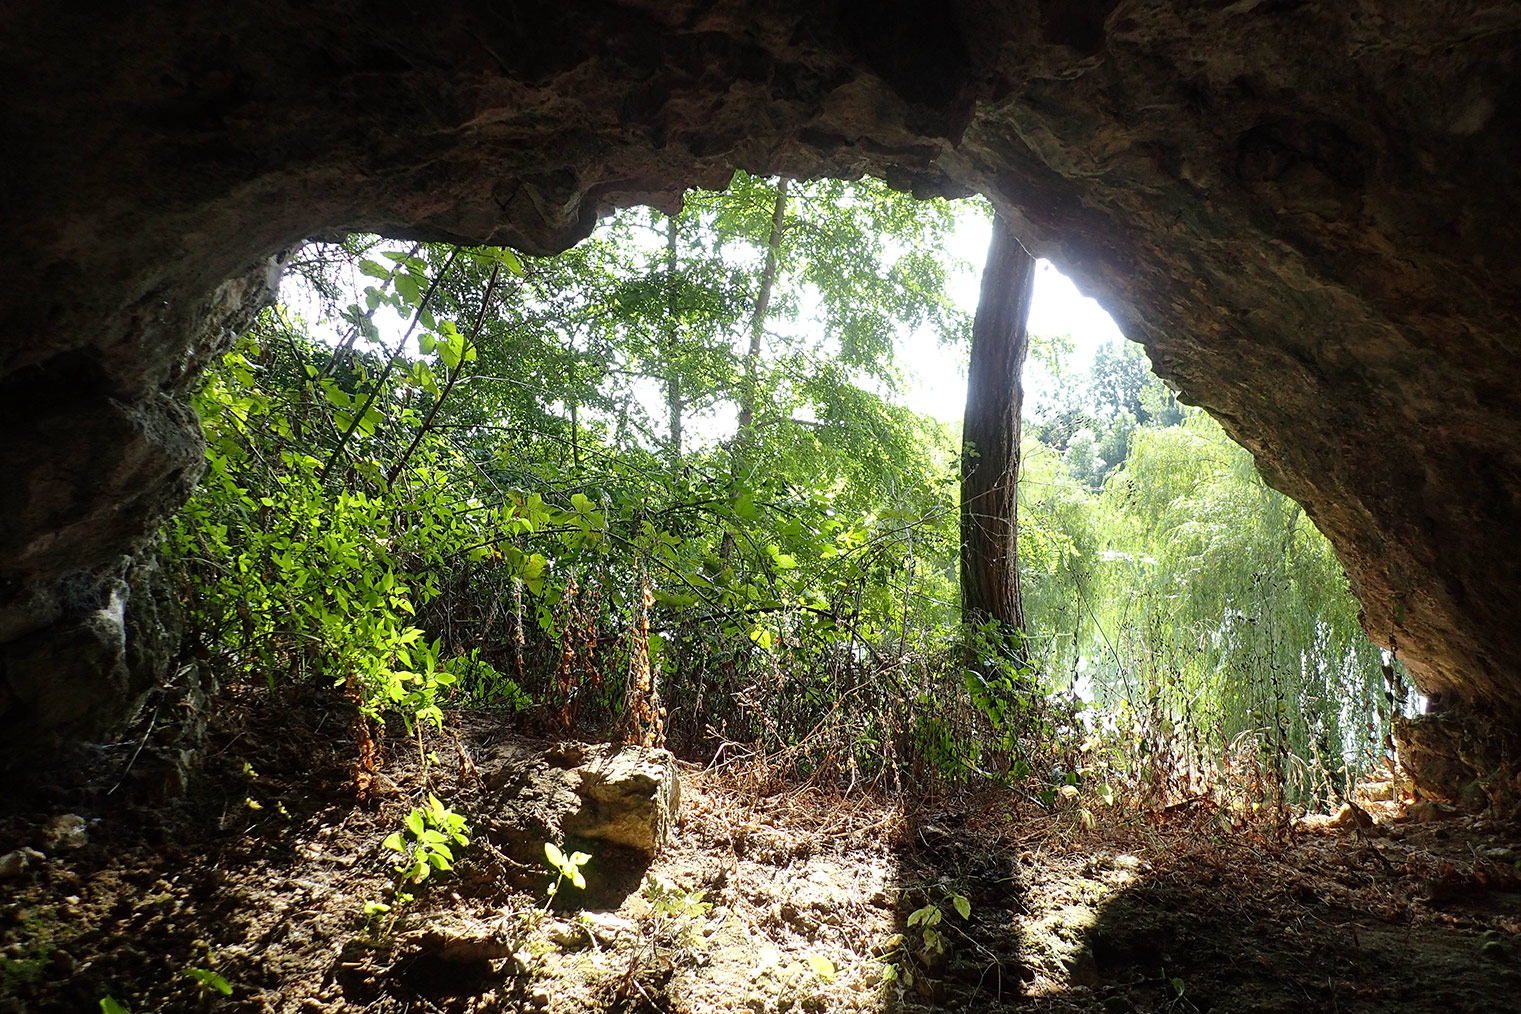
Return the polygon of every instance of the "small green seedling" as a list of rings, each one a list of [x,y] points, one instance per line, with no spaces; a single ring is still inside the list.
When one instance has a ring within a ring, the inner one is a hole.
[[[203,992],[215,991],[225,996],[231,996],[234,988],[224,977],[217,973],[208,969],[192,967],[183,968],[183,974],[196,980]]]
[[[400,853],[404,860],[394,868],[404,882],[418,883],[427,878],[432,870],[445,871],[452,869],[454,855],[450,843],[461,846],[468,845],[466,819],[441,802],[436,795],[429,792],[427,806],[414,808],[404,820],[405,828],[414,839],[410,846],[402,832],[394,832],[383,841],[383,847]]]
[[[886,963],[883,970],[884,982],[910,988],[914,983],[913,958],[927,967],[942,958],[950,949],[950,940],[940,928],[945,918],[945,910],[941,907],[946,901],[962,920],[970,920],[971,900],[957,892],[946,890],[944,900],[939,903],[932,901],[911,913],[906,923],[911,936],[916,929],[920,946],[910,951],[909,942],[898,936],[893,937],[892,948],[898,952],[899,961]]]
[[[583,852],[575,852],[567,857],[553,842],[546,842],[544,848],[547,861],[557,873],[555,880],[549,885],[545,909],[546,913],[557,894],[562,883],[568,879],[576,889],[585,889],[586,881],[581,869],[593,857]]]

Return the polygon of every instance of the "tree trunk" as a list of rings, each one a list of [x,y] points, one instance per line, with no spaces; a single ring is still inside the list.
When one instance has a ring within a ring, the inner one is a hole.
[[[1021,375],[1028,349],[1027,320],[1034,278],[1034,259],[1027,253],[1002,216],[995,216],[975,317],[964,420],[961,497],[961,581],[963,622],[980,625],[995,619],[1009,636],[1016,637],[1024,625],[1017,561],[1017,493],[1020,447],[1022,395]]]
[[[669,420],[669,451],[673,465],[680,464],[682,454],[683,420],[684,402],[681,371],[682,367],[677,354],[680,337],[677,313],[678,302],[677,283],[677,219],[672,215],[668,218],[666,244],[667,318],[666,322],[667,366],[666,396]]]
[[[738,416],[738,445],[746,453],[753,443],[755,410],[758,397],[758,374],[764,327],[777,275],[789,184],[785,177],[779,183],[774,205],[765,265],[751,323],[750,339],[745,368],[745,384]]]

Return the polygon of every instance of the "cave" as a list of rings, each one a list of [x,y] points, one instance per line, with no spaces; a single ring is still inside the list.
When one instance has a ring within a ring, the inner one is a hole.
[[[1361,603],[1367,633],[1403,661],[1419,687],[1512,737],[1521,727],[1521,321],[1521,274],[1512,247],[1521,196],[1521,8],[1502,0],[1256,0],[1178,5],[1147,0],[639,2],[200,4],[169,0],[149,6],[10,5],[1,17],[6,46],[3,347],[0,368],[0,723],[7,763],[36,759],[39,750],[114,736],[161,668],[167,589],[138,551],[199,478],[203,447],[186,395],[204,365],[272,296],[284,254],[307,237],[355,231],[555,253],[576,243],[608,209],[639,204],[675,209],[689,186],[721,187],[735,169],[800,177],[874,175],[919,196],[986,194],[1033,252],[1055,262],[1109,309],[1183,400],[1209,410],[1333,541]]]

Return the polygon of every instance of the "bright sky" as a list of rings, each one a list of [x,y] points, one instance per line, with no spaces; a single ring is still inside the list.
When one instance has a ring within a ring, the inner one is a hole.
[[[1068,369],[1079,372],[1087,370],[1099,346],[1124,339],[1110,315],[1095,300],[1082,296],[1075,284],[1046,260],[1038,262],[1028,329],[1032,335],[1069,336],[1075,349]],[[952,423],[961,420],[965,397],[966,349],[957,354],[941,347],[933,334],[919,333],[900,344],[900,365],[918,381],[906,392],[905,403],[914,410]],[[969,315],[973,314],[978,300],[981,272],[991,232],[991,222],[978,214],[963,214],[948,250],[955,257],[972,265],[972,270],[958,274],[951,288],[952,299]]]

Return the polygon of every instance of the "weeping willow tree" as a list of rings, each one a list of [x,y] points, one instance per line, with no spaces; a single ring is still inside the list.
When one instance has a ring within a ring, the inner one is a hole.
[[[1047,675],[1057,688],[1068,689],[1078,684],[1088,643],[1101,635],[1095,625],[1095,604],[1100,593],[1095,562],[1101,558],[1102,540],[1098,500],[1088,486],[1071,475],[1058,451],[1034,439],[1024,441],[1020,482],[1020,563],[1022,592],[1027,620],[1027,640]]]
[[[1125,466],[1106,486],[1099,501],[1106,541],[1093,575],[1096,630],[1090,645],[1095,693],[1122,706],[1138,736],[1139,756],[1185,781],[1249,768],[1266,777],[1292,802],[1319,802],[1345,790],[1345,779],[1375,755],[1386,731],[1387,714],[1382,712],[1383,658],[1358,625],[1356,603],[1328,542],[1296,503],[1265,485],[1248,455],[1202,412],[1191,412],[1182,426],[1137,430]]]

